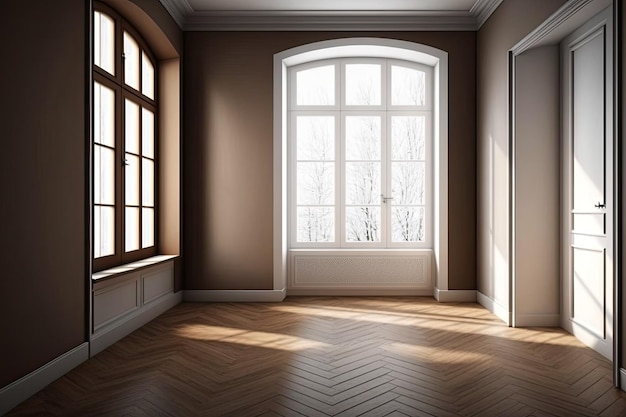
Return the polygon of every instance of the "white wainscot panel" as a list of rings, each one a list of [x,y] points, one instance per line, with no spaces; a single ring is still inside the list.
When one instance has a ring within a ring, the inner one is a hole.
[[[305,251],[291,251],[289,259],[290,270],[289,289],[294,290],[319,289],[352,289],[357,290],[380,289],[404,289],[432,291],[433,283],[431,273],[432,251],[420,251]]]
[[[147,274],[142,274],[143,300],[144,305],[149,303],[157,299],[166,294],[173,292],[173,267],[170,263],[154,270],[150,270]]]
[[[163,262],[163,257],[155,257],[142,262],[108,271],[104,271],[95,276],[105,277],[95,280],[93,288],[93,333],[90,340],[90,354],[93,356],[145,324],[175,305],[182,301],[182,293],[174,293],[174,261],[167,259]],[[159,263],[147,267],[143,266],[155,261]],[[119,272],[119,270],[136,269],[128,272]]]
[[[94,287],[94,298],[93,302],[94,316],[94,330],[97,331],[102,327],[115,320],[138,309],[140,305],[139,294],[139,273],[134,273],[124,277],[120,282],[107,285],[98,285]]]

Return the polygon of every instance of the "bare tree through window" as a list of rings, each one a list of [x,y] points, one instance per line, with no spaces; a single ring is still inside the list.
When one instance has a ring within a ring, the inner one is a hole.
[[[290,143],[296,147],[292,171],[295,194],[291,213],[295,222],[295,242],[305,244],[320,243],[351,247],[365,247],[375,245],[415,245],[428,241],[430,216],[429,171],[431,100],[428,83],[432,81],[432,72],[425,66],[393,60],[352,58],[323,61],[317,66],[308,63],[294,70],[296,92],[293,107],[294,138]]]

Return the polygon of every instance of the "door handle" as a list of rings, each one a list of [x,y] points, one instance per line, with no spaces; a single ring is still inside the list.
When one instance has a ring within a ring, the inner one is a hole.
[[[596,208],[605,208],[606,206],[606,205],[599,202],[593,206]]]

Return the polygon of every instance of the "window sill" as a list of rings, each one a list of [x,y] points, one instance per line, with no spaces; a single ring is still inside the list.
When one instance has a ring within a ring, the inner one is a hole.
[[[95,282],[103,281],[124,274],[137,271],[176,259],[180,255],[158,255],[149,258],[123,265],[111,268],[92,274],[92,280]]]
[[[287,252],[302,253],[322,253],[326,254],[330,253],[349,254],[347,253],[356,254],[371,254],[375,253],[394,254],[394,253],[398,254],[413,253],[417,254],[422,253],[429,253],[433,252],[433,248],[290,248]]]

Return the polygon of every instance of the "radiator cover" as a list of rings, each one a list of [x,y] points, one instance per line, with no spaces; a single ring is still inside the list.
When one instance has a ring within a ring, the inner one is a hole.
[[[378,289],[385,290],[396,290],[400,289],[433,291],[433,280],[431,275],[432,251],[428,250],[410,251],[322,251],[294,250],[289,252],[289,269],[288,290],[300,292],[311,290],[329,290],[336,289],[357,291]]]

